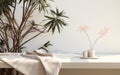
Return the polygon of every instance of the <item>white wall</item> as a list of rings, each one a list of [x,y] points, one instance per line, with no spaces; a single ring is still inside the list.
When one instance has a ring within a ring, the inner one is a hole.
[[[50,48],[51,51],[55,51],[56,50],[59,52],[72,52],[76,53],[84,51],[89,49],[89,46],[88,41],[84,33],[82,33],[79,31],[79,27],[82,25],[86,25],[89,26],[89,33],[92,40],[92,41],[96,39],[99,35],[98,33],[102,28],[106,27],[110,28],[109,34],[108,34],[104,37],[98,41],[95,47],[96,52],[105,52],[110,53],[108,52],[113,52],[115,53],[120,52],[120,16],[120,0],[55,0],[55,3],[51,3],[53,8],[59,8],[65,10],[67,16],[68,14],[69,18],[70,19],[66,20],[68,22],[69,26],[65,27],[61,33],[60,34],[56,34],[52,36],[50,34],[50,37],[46,37],[49,35],[45,33],[44,38],[45,36],[44,40],[39,40],[42,39],[38,37],[38,38],[32,41],[31,42],[31,43],[26,45],[28,50],[33,50],[37,48],[42,44],[47,41],[50,40],[53,45],[54,46]],[[36,16],[36,20],[38,20],[37,18],[37,14]],[[34,45],[31,45],[32,44]]]

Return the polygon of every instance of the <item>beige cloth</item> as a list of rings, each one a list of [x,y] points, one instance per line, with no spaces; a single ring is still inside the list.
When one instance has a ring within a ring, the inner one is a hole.
[[[45,56],[54,56],[50,53],[41,53],[36,50],[31,52],[26,52],[26,54],[34,55]]]
[[[11,66],[12,67],[25,75],[58,75],[59,73],[59,71],[61,67],[61,63],[57,60],[56,59],[55,57],[43,57],[36,55],[31,55],[25,54],[27,55],[17,56],[9,56],[3,57],[1,58],[3,62],[4,62]]]

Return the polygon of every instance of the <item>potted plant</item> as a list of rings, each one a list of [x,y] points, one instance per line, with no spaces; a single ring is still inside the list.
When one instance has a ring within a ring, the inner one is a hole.
[[[83,57],[88,58],[96,58],[95,53],[95,52],[94,48],[99,39],[100,39],[106,35],[109,31],[109,28],[104,27],[104,29],[103,29],[99,32],[99,36],[92,42],[92,41],[87,31],[88,27],[89,26],[84,25],[82,26],[80,26],[80,31],[85,33],[85,34],[87,37],[89,44],[90,47],[88,51],[84,51],[83,53]]]
[[[54,33],[57,29],[60,34],[62,28],[67,25],[64,20],[64,18],[68,18],[68,17],[64,15],[64,11],[59,11],[59,9],[53,10],[50,8],[49,1],[53,1],[51,0],[0,0],[0,49],[1,47],[0,52],[21,52],[21,50],[25,47],[23,46],[31,40],[44,33],[48,32],[52,32],[53,35]],[[37,24],[35,21],[30,19],[33,14],[37,9],[39,13],[40,14],[45,13],[50,16],[44,16],[45,18],[45,20],[42,20],[41,24]],[[22,10],[20,14],[18,15],[21,15],[20,20],[19,22],[18,19],[16,17],[18,6],[21,6],[21,10]],[[29,39],[25,40],[25,39],[29,33],[34,33]]]
[[[53,35],[54,33],[57,29],[60,34],[62,28],[67,25],[64,20],[64,18],[68,18],[68,17],[64,15],[64,11],[59,11],[59,9],[53,10],[50,8],[49,1],[54,1],[52,0],[0,0],[0,53],[7,52],[21,52],[24,47],[25,47],[24,45],[33,39],[37,37],[42,34],[46,33],[47,32],[52,32]],[[44,16],[45,18],[45,20],[43,20],[38,24],[33,20],[31,20],[31,16],[33,17],[35,16],[32,16],[35,11],[38,11],[40,15],[41,14],[45,13],[48,14]],[[12,75],[12,72],[8,69],[0,69],[0,73],[1,71],[6,73],[5,75],[8,73],[8,74]],[[34,33],[29,39],[25,39],[30,33]],[[21,7],[21,11],[22,10],[20,14],[16,14],[18,13],[17,9],[20,9],[17,7]],[[46,45],[48,46],[49,41],[48,43],[45,44],[44,47],[40,47],[45,49]],[[18,20],[17,15],[22,15],[18,18],[21,20]]]

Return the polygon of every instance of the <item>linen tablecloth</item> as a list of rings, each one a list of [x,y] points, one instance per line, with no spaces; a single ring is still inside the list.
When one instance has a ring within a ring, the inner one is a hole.
[[[52,56],[54,57],[48,56],[46,56],[42,57],[44,56],[32,55],[25,55],[19,56],[21,55],[13,55],[15,56],[10,55],[12,56],[7,56],[1,57],[1,60],[5,63],[11,66],[12,67],[25,75],[58,75],[61,67],[61,63],[55,58],[57,57]]]

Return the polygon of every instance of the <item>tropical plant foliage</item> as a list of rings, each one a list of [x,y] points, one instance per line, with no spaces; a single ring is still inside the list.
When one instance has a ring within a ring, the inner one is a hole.
[[[51,41],[46,42],[43,46],[42,46],[39,48],[37,49],[40,50],[42,49],[45,50],[48,54],[49,50],[47,49],[50,45],[51,46],[53,45],[49,42]]]
[[[60,29],[67,25],[64,20],[64,18],[68,18],[68,17],[64,15],[64,11],[59,11],[57,8],[55,11],[50,9],[50,6],[48,2],[53,0],[0,0],[0,52],[21,52],[21,49],[25,47],[23,46],[30,41],[41,34],[48,32],[50,32],[54,33],[56,30],[57,29],[59,33],[62,30]],[[51,16],[46,16],[45,15],[46,19],[42,21],[44,21],[44,24],[36,24],[35,21],[30,19],[30,18],[36,9],[37,10],[39,11],[39,15],[40,14],[42,13],[40,12],[49,13],[47,14]],[[21,5],[22,12],[21,13],[22,16],[20,17],[21,19],[20,23],[16,18],[17,10],[19,5]],[[25,40],[25,38],[28,34],[32,33],[35,32],[30,38]]]

